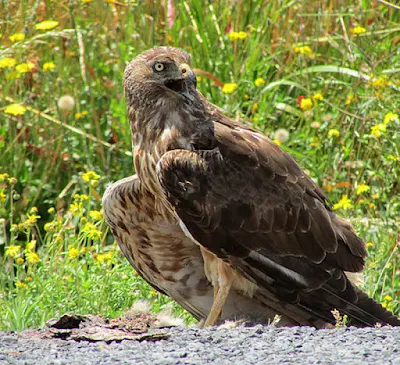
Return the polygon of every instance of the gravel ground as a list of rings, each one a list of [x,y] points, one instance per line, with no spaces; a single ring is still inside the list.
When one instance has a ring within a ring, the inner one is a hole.
[[[204,364],[208,363],[221,364],[400,364],[400,328],[379,328],[359,329],[353,328],[326,330],[316,330],[308,327],[278,328],[258,325],[254,327],[243,327],[231,329],[219,328],[205,329],[177,327],[161,330],[170,334],[169,339],[153,341],[127,341],[106,343],[55,339],[39,339],[29,338],[23,334],[7,333],[0,333],[0,364],[83,364]]]

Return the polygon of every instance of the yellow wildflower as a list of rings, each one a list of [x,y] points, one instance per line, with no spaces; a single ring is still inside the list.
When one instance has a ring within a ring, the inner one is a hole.
[[[4,203],[6,201],[6,197],[7,197],[5,193],[2,191],[0,191],[0,203]]]
[[[36,30],[50,30],[58,26],[59,24],[59,22],[57,21],[50,20],[46,20],[36,24],[35,27]]]
[[[69,245],[68,256],[69,259],[74,259],[80,256],[80,252],[79,249],[78,249],[72,245]]]
[[[362,34],[366,32],[366,29],[365,28],[358,25],[358,26],[351,28],[350,31],[352,34],[357,35]]]
[[[340,135],[340,134],[339,130],[333,128],[329,130],[328,133],[328,137],[330,138],[335,137],[339,137]]]
[[[367,242],[366,245],[367,248],[371,248],[375,246],[374,245],[372,242]]]
[[[239,86],[235,83],[227,83],[223,85],[222,92],[226,94],[230,94],[234,92],[238,87]]]
[[[15,103],[16,104],[11,104],[6,107],[4,111],[6,114],[10,114],[15,116],[22,115],[26,112],[26,108],[23,106],[19,104]]]
[[[315,102],[318,101],[322,101],[324,98],[322,94],[321,93],[317,93],[312,96],[312,100]]]
[[[90,170],[83,174],[82,173],[82,178],[84,181],[89,183],[90,182],[93,180],[97,180],[100,179],[101,176],[96,173],[92,170]]]
[[[369,205],[368,205],[370,209],[375,208],[376,207],[375,203],[371,203],[373,202],[369,203]]]
[[[29,263],[34,264],[38,263],[40,260],[40,259],[39,255],[35,252],[27,252],[25,255],[26,259]]]
[[[0,68],[10,68],[14,67],[17,63],[17,60],[14,58],[9,57],[5,57],[5,58],[0,59]]]
[[[238,34],[238,38],[241,40],[243,40],[247,38],[247,33],[243,31],[240,31]]]
[[[71,212],[73,216],[77,216],[82,213],[83,207],[82,202],[75,202],[71,203],[69,208],[69,212]]]
[[[96,210],[93,210],[89,212],[89,216],[95,221],[100,221],[103,217],[103,216],[101,212]]]
[[[38,212],[38,208],[36,206],[32,206],[30,210],[30,213],[33,214]]]
[[[384,118],[384,124],[386,124],[386,125],[397,120],[399,120],[399,118],[398,114],[392,113],[390,112],[386,114]]]
[[[384,298],[385,301],[392,301],[393,299],[390,295],[386,295]]]
[[[35,240],[31,240],[33,241],[28,242],[25,249],[27,252],[34,251],[34,250],[36,246],[36,242],[38,241]]]
[[[262,78],[257,78],[254,83],[256,85],[254,86],[260,87],[264,85],[265,84],[265,80]]]
[[[99,230],[97,228],[93,223],[89,222],[87,222],[82,229],[82,232],[86,234],[90,239],[95,240],[100,240],[102,236],[102,232]]]
[[[90,113],[87,111],[81,111],[83,112],[79,112],[75,114],[75,118],[78,119],[80,119],[84,116],[88,115]]]
[[[21,246],[17,245],[9,245],[5,250],[5,254],[6,256],[15,257],[18,255],[21,249]]]
[[[111,3],[109,4],[115,3],[116,0],[105,0],[106,3]]]
[[[1,174],[0,175],[0,182],[4,182],[9,178],[9,174],[5,173]]]
[[[15,284],[18,289],[25,288],[27,287],[27,284],[21,281],[17,281],[16,284]]]
[[[237,32],[233,31],[229,33],[229,38],[231,42],[239,40],[243,40],[247,38],[247,33],[243,31]]]
[[[374,137],[378,138],[382,136],[382,134],[386,132],[386,124],[382,123],[378,123],[377,125],[371,127],[371,131],[370,135]]]
[[[379,194],[374,194],[370,196],[372,197],[370,198],[374,199],[378,199],[380,197]]]
[[[19,41],[24,40],[25,38],[25,34],[21,33],[16,33],[14,34],[9,36],[9,38],[13,43]]]
[[[45,62],[43,65],[43,71],[46,72],[54,70],[56,66],[55,66],[54,62],[50,62],[52,61],[49,62]]]
[[[400,161],[400,157],[399,156],[391,155],[393,154],[389,154],[385,157],[388,159],[394,161]]]
[[[238,32],[235,32],[233,31],[229,33],[229,38],[231,42],[235,41],[239,39],[238,36]]]
[[[356,194],[359,195],[363,194],[364,193],[369,191],[370,189],[371,188],[367,185],[365,184],[361,184],[357,186],[356,190]]]
[[[354,99],[354,95],[350,94],[348,95],[347,95],[345,103],[345,105],[350,105],[351,103]]]
[[[342,196],[338,203],[334,204],[333,208],[334,210],[341,209],[345,210],[353,208],[353,204],[352,204],[350,199],[348,198],[347,194],[346,194]]]
[[[62,221],[62,219],[58,219],[47,223],[44,226],[44,230],[47,232],[59,231],[61,228],[63,224]]]
[[[103,254],[99,254],[96,256],[96,260],[101,263],[107,262],[111,260],[113,258],[113,254],[112,252],[108,252]]]
[[[370,80],[370,85],[376,89],[383,89],[390,85],[390,83],[388,80],[387,76],[380,76],[376,78],[374,78],[371,82]]]
[[[253,114],[257,111],[259,107],[258,103],[254,103],[252,106],[251,111]]]
[[[24,224],[30,226],[34,225],[37,221],[37,220],[41,218],[40,216],[34,213],[31,214],[29,213],[28,212],[26,222],[25,220]]]
[[[21,257],[20,257],[16,259],[16,263],[20,265],[21,265],[26,261]]]
[[[19,73],[25,73],[29,72],[33,70],[35,66],[34,63],[30,62],[26,62],[28,63],[22,63],[16,66],[16,71]]]
[[[82,0],[82,3],[89,3],[93,1],[94,0]]]
[[[311,99],[309,98],[302,98],[300,104],[300,108],[305,111],[310,110],[312,108],[313,104]]]
[[[300,47],[295,47],[295,52],[301,54],[308,56],[310,56],[312,53],[312,49],[308,46],[298,46]]]
[[[279,139],[274,139],[273,142],[279,146],[281,146],[281,141],[277,140]]]
[[[78,200],[82,201],[86,201],[90,198],[85,194],[80,194],[82,195],[76,194],[75,193],[74,198],[75,200],[80,201]]]
[[[50,214],[54,214],[55,212],[55,208],[54,207],[50,207],[47,212]]]

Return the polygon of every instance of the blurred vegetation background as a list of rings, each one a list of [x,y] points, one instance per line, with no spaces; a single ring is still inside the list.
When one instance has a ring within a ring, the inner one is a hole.
[[[133,174],[130,134],[122,85],[123,71],[129,61],[142,51],[156,45],[168,45],[180,47],[191,53],[200,91],[232,116],[247,120],[290,152],[328,194],[339,214],[351,220],[360,236],[367,242],[369,253],[363,289],[394,312],[399,314],[400,274],[399,258],[400,238],[399,218],[400,214],[400,122],[400,7],[393,2],[360,0],[356,1],[326,0],[319,1],[259,0],[248,1],[100,0],[1,0],[0,6],[0,329],[20,330],[29,326],[42,326],[46,320],[65,312],[104,314],[113,317],[125,312],[139,298],[150,299],[156,312],[170,307],[169,300],[155,292],[135,274],[107,231],[101,212],[101,196],[108,183]],[[191,317],[174,303],[172,310],[189,322]]]

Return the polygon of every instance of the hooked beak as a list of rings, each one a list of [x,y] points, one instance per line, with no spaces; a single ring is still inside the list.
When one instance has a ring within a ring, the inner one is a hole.
[[[186,99],[193,100],[194,96],[189,92],[192,88],[196,89],[197,83],[196,75],[190,67],[189,65],[185,64],[181,64],[180,69],[182,77],[177,79],[168,80],[165,85],[168,88],[181,95]]]

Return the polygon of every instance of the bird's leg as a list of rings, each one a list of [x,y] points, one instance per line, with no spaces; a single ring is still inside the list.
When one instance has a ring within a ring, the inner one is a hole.
[[[230,267],[225,263],[221,260],[219,260],[218,265],[218,283],[214,283],[214,297],[213,304],[210,311],[208,316],[204,324],[204,327],[210,326],[214,325],[217,321],[221,313],[232,284],[232,272]]]

